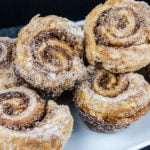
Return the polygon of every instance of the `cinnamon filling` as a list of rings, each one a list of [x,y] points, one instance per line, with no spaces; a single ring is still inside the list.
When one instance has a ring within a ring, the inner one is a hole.
[[[27,107],[27,103],[25,102],[24,101],[21,97],[21,99],[19,98],[13,98],[13,102],[12,99],[8,100],[3,102],[3,112],[8,115],[17,115],[23,112]]]
[[[45,42],[52,38],[53,39],[58,39],[58,40],[66,42],[69,46],[73,48],[77,45],[78,45],[77,39],[72,35],[66,35],[68,34],[64,31],[62,31],[58,29],[51,29],[53,30],[43,31],[41,32],[36,36],[31,44],[31,48],[33,51],[35,47],[39,47],[42,42]]]
[[[3,68],[7,66],[11,63],[12,59],[11,56],[12,58],[12,50],[13,46],[8,47],[6,48],[7,52],[6,51],[7,55],[6,58],[3,59],[0,63],[0,68]],[[2,54],[3,56],[3,50],[4,50],[2,46],[0,46],[0,56],[3,57]]]
[[[120,76],[115,75],[105,70],[102,69],[97,72],[95,78],[94,76],[94,81],[93,79],[91,86],[92,84],[92,88],[98,95],[102,95],[108,97],[114,97],[118,95],[128,88],[128,81],[125,80]]]
[[[122,29],[126,28],[129,23],[126,17],[127,16],[121,16],[123,17],[119,18],[117,28],[118,30],[122,30]]]
[[[100,79],[99,82],[99,86],[106,90],[113,89],[117,84],[117,78],[114,77],[108,74],[104,74]]]
[[[134,45],[135,41],[129,41],[125,43],[123,44],[125,45],[120,44],[116,45],[110,42],[109,37],[106,35],[109,34],[115,38],[120,38],[118,39],[126,38],[135,34],[139,29],[142,22],[139,17],[134,11],[132,8],[126,7],[116,7],[118,8],[113,8],[105,11],[101,13],[95,24],[95,26],[93,30],[95,35],[95,40],[97,45],[111,46],[118,47],[128,47]],[[116,31],[117,29],[117,32],[121,32],[127,28],[131,27],[130,26],[130,21],[129,23],[128,18],[131,16],[122,15],[124,14],[119,14],[120,11],[128,11],[131,13],[135,20],[135,25],[130,34],[127,34],[120,36],[112,31],[114,27]],[[103,33],[103,31],[104,27],[107,33]]]
[[[2,48],[0,44],[0,57],[2,54]]]
[[[43,104],[39,98],[35,99],[37,100],[37,108],[34,108],[33,112],[28,116],[19,116],[29,107],[33,108],[31,107],[33,106],[29,106],[29,97],[25,94],[21,92],[8,92],[6,93],[2,93],[0,96],[0,103],[2,106],[0,112],[1,110],[0,117],[0,125],[4,126],[10,129],[17,131],[25,131],[26,129],[31,130],[31,129],[36,127],[39,126],[39,123],[42,122],[45,117],[46,113],[45,104],[44,102]],[[14,119],[11,119],[11,117],[13,118],[14,116]]]
[[[56,56],[52,54],[52,52],[51,48],[48,48],[44,50],[41,54],[44,60],[47,62],[57,66],[60,65],[61,65],[59,58],[57,61],[57,57],[54,57]]]
[[[25,110],[28,106],[29,99],[25,94],[17,92],[9,92],[7,93],[1,94],[0,97],[0,102],[3,106],[3,112],[8,115],[17,115]]]
[[[41,51],[40,50],[39,52],[37,48],[34,52],[33,50],[32,53],[34,59],[35,65],[36,63],[38,67],[42,69],[46,72],[51,72],[58,73],[65,70],[66,71],[71,70],[69,69],[73,66],[72,65],[71,61],[73,56],[74,56],[72,52],[68,50],[63,49],[57,46],[47,46],[46,48]]]

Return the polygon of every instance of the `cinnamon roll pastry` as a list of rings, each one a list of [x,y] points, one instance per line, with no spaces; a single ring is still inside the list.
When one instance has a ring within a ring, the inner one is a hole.
[[[150,86],[145,80],[142,76],[136,73],[120,74],[117,75],[103,69],[96,69],[90,66],[89,71],[90,78],[86,81],[79,85],[76,91],[75,98],[74,98],[77,108],[79,111],[80,115],[83,120],[88,126],[90,128],[97,131],[108,132],[112,132],[124,128],[128,127],[130,124],[139,119],[149,110],[150,106]]]
[[[3,89],[9,88],[17,85],[17,79],[14,73],[12,66],[12,54],[14,50],[15,45],[15,41],[16,40],[5,37],[0,37],[0,90]]]
[[[86,74],[86,70],[82,60],[81,60],[79,56],[82,52],[82,42],[83,38],[81,28],[74,23],[66,19],[60,17],[54,16],[40,17],[36,16],[31,20],[29,24],[24,27],[20,32],[18,38],[16,46],[15,66],[16,74],[26,83],[31,87],[39,91],[43,91],[47,93],[53,92],[53,96],[58,96],[62,91],[73,87],[75,83],[80,81],[85,78]]]
[[[86,53],[89,63],[94,64],[98,63],[102,64],[105,69],[110,71],[114,73],[121,73],[134,71],[139,69],[147,65],[150,61],[150,20],[150,8],[148,4],[144,2],[140,2],[132,0],[108,0],[105,4],[101,4],[97,6],[90,12],[86,18],[84,32],[85,30],[86,46]]]
[[[61,150],[69,137],[72,130],[73,123],[73,119],[67,106],[60,105],[59,107],[55,102],[51,100],[46,104],[44,100],[43,100],[33,91],[24,87],[16,87],[0,91],[0,105],[1,103],[0,110],[0,149],[3,150],[57,150]]]

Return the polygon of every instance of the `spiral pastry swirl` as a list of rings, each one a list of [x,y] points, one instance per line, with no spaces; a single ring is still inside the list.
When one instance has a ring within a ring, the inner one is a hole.
[[[19,35],[17,42],[16,54],[14,63],[17,76],[19,76],[26,83],[31,87],[39,91],[43,91],[46,93],[52,92],[56,96],[60,94],[64,89],[72,88],[77,81],[81,81],[85,76],[86,70],[81,59],[80,58],[82,54],[83,50],[82,44],[83,40],[83,32],[80,27],[79,27],[74,23],[64,18],[54,16],[40,17],[36,16],[31,20],[29,24],[22,29]]]
[[[16,87],[0,91],[0,145],[0,149],[10,150],[9,149],[15,150],[17,149],[28,150],[26,149],[38,150],[47,150],[51,149],[58,150],[62,149],[62,148],[70,135],[72,128],[73,123],[73,119],[67,106],[59,106],[54,102],[50,100],[47,104],[33,91],[24,87]]]
[[[150,98],[150,85],[144,80],[143,76],[135,73],[121,74],[117,75],[103,69],[97,69],[93,67],[89,67],[89,76],[90,76],[88,81],[84,81],[81,85],[79,85],[76,91],[75,98],[75,102],[78,109],[81,117],[86,124],[92,129],[98,131],[106,132],[110,132],[115,131],[119,129],[125,128],[135,121],[137,120],[149,110]]]
[[[12,56],[14,49],[15,45],[15,41],[14,39],[6,38],[8,37],[3,38],[5,37],[0,37],[0,89],[4,89],[12,87],[17,85],[17,79],[14,73],[12,66]]]
[[[86,47],[86,52],[88,60],[91,64],[101,63],[105,69],[115,73],[121,73],[133,71],[137,70],[147,65],[150,61],[150,56],[149,58],[150,50],[149,38],[150,32],[150,7],[144,2],[139,2],[132,0],[108,0],[105,4],[101,4],[96,7],[90,12],[86,18],[84,31],[85,29]]]

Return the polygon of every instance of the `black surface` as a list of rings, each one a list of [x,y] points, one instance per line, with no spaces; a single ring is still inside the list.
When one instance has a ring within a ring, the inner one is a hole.
[[[20,30],[22,26],[19,26],[17,27],[4,28],[0,28],[0,36],[3,37],[7,37],[16,38],[18,34],[18,33]]]
[[[150,150],[150,146],[146,146],[148,147],[145,147],[139,150]]]
[[[23,25],[27,23],[33,16],[37,14],[41,14],[43,16],[51,14],[55,14],[61,16],[66,17],[72,20],[79,20],[84,19],[88,12],[97,4],[101,2],[104,2],[104,0],[2,0],[0,2],[0,27],[13,26]]]
[[[51,14],[55,14],[61,16],[66,17],[74,21],[84,19],[85,17],[91,9],[101,2],[104,2],[104,0],[1,0],[0,3],[0,27],[17,26],[27,24],[32,17],[37,14],[41,14],[43,16]],[[147,1],[150,5],[150,1],[148,0],[144,0]]]

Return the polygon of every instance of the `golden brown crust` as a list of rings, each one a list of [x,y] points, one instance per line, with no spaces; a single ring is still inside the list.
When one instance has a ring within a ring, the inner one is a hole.
[[[119,119],[115,122],[111,122],[106,120],[101,119],[97,119],[97,117],[94,117],[88,113],[87,113],[79,108],[78,107],[77,105],[77,109],[78,108],[80,116],[85,123],[86,123],[89,128],[95,131],[102,132],[113,132],[117,131],[121,129],[127,128],[130,124],[139,119],[148,112],[150,108],[150,103],[149,105],[145,107],[134,115],[134,116],[129,117],[121,119]]]
[[[77,89],[75,96],[75,102],[78,109],[83,119],[91,128],[95,128],[95,130],[106,132],[115,131],[116,129],[120,129],[126,127],[136,120],[138,119],[148,111],[150,102],[150,87],[148,83],[144,79],[141,75],[133,73],[116,75],[102,69],[96,69],[93,67],[89,67],[90,76],[89,80],[82,83]],[[98,80],[96,80],[98,77],[101,72],[101,78]],[[92,86],[93,84],[97,85],[96,89]],[[113,78],[106,78],[106,73],[107,76]],[[103,74],[104,80],[102,77]]]
[[[73,123],[73,119],[67,106],[61,106],[57,105],[54,101],[50,100],[47,105],[34,91],[33,91],[24,87],[15,87],[17,88],[12,88],[5,90],[0,91],[0,99],[1,103],[0,112],[0,149],[10,150],[9,149],[15,150],[17,149],[26,150],[61,150],[69,137],[72,130]]]
[[[98,62],[101,62],[104,68],[112,72],[117,73],[121,73],[134,71],[139,69],[147,65],[150,61],[150,46],[149,42],[150,28],[150,7],[144,2],[139,2],[132,0],[108,0],[105,4],[101,4],[97,6],[90,12],[86,18],[84,31],[85,31],[86,54],[88,59],[89,63],[94,64]]]
[[[39,90],[44,91],[47,93],[51,92],[56,94],[60,94],[64,90],[73,87],[75,83],[82,80],[86,75],[86,70],[84,66],[82,61],[79,56],[83,51],[83,45],[82,47],[83,39],[83,33],[81,29],[74,23],[64,18],[54,16],[40,17],[36,16],[31,20],[29,24],[22,29],[19,34],[16,46],[15,66],[16,74],[20,76],[26,83]]]
[[[3,38],[5,37],[0,37],[0,89],[6,89],[17,85],[17,79],[14,73],[12,66],[12,57],[15,46],[15,41],[14,39],[6,38],[8,37]]]
[[[102,69],[98,72],[97,72],[92,83],[92,88],[97,94],[102,95],[108,97],[115,97],[127,88],[128,84],[128,81],[124,80],[123,79],[123,75],[118,75],[118,76],[111,73],[107,73],[109,72],[103,69]]]

